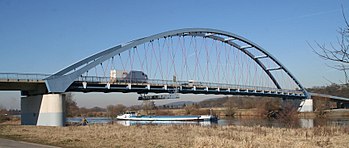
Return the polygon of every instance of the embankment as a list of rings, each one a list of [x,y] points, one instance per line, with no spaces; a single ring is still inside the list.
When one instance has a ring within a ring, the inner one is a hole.
[[[177,125],[155,126],[151,125],[139,126],[133,126],[127,127],[119,125],[103,124],[95,124],[97,125],[81,126],[57,127],[29,126],[9,125],[0,125],[0,137],[26,141],[65,147],[347,147],[349,144],[349,127],[320,127],[304,129],[300,128],[291,129],[287,128],[248,127],[236,126],[215,126],[205,127],[193,125]]]

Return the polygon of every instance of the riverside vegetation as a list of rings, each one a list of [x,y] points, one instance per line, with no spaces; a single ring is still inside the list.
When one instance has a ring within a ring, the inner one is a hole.
[[[225,98],[203,101],[193,105],[186,105],[181,108],[175,108],[167,106],[157,107],[151,102],[141,107],[134,106],[127,108],[121,105],[109,105],[107,109],[95,108],[89,109],[79,108],[74,100],[68,100],[67,109],[70,116],[83,115],[88,115],[93,112],[91,115],[106,116],[112,117],[123,110],[140,110],[148,114],[205,114],[210,113],[210,108],[214,107],[213,112],[218,115],[229,116],[252,116],[267,117],[271,111],[278,111],[277,118],[285,123],[287,128],[278,128],[254,126],[250,127],[229,125],[225,126],[174,125],[149,125],[131,126],[127,127],[117,124],[96,124],[85,126],[52,127],[34,126],[20,126],[18,120],[9,120],[0,124],[0,137],[5,138],[59,146],[64,147],[347,147],[349,144],[349,126],[325,126],[310,128],[298,128],[292,122],[297,121],[297,113],[295,109],[292,105],[283,106],[281,111],[279,104],[280,99],[270,98],[248,98],[238,97],[236,98]],[[343,91],[343,97],[348,93],[349,87],[341,87],[337,90]],[[332,88],[339,85],[328,86],[317,90]]]
[[[200,102],[184,102],[187,104],[179,104],[175,105],[171,104],[156,106],[154,102],[150,101],[144,101],[142,105],[136,105],[127,107],[121,104],[109,105],[106,108],[96,107],[91,108],[79,107],[73,98],[73,94],[69,93],[66,96],[66,105],[67,117],[77,117],[81,116],[90,117],[106,117],[115,118],[115,116],[125,111],[136,111],[142,114],[163,115],[193,115],[208,114],[212,113],[219,116],[256,116],[263,117],[272,116],[279,113],[288,115],[290,113],[295,113],[298,106],[299,102],[291,103],[293,102],[286,103],[279,98],[257,97],[232,96],[205,100]],[[332,84],[327,86],[308,88],[309,91],[319,93],[345,97],[349,98],[349,86],[347,85]],[[315,114],[321,114],[326,110],[333,108],[334,102],[329,103],[329,100],[319,100],[318,98],[314,105]],[[293,104],[293,108],[289,108],[292,104]],[[282,103],[287,106],[281,106]],[[211,108],[213,112],[209,112]],[[285,108],[288,108],[286,111]]]
[[[58,146],[65,147],[269,147],[344,147],[349,146],[349,127],[330,127],[326,126],[322,127],[306,128],[273,128],[254,126],[256,127],[230,126],[212,126],[208,127],[195,125],[167,125],[157,126],[147,125],[126,127],[118,124],[94,124],[96,125],[82,126],[54,127],[32,126],[8,125],[0,125],[0,137]]]

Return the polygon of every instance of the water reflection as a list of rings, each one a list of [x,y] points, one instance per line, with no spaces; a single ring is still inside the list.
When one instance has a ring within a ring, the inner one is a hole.
[[[305,128],[310,128],[314,127],[314,119],[301,119],[303,118],[299,119],[299,121],[300,127]]]
[[[340,118],[320,118],[314,119],[314,126],[327,126],[325,125],[329,126],[327,125],[336,126],[348,126],[349,124],[349,117],[344,117]]]
[[[280,121],[273,119],[269,119],[257,117],[241,117],[237,118],[225,118],[218,121],[218,125],[230,125],[247,126],[256,126],[273,127],[284,127],[282,123]]]
[[[253,117],[246,118],[224,118],[217,121],[218,122],[203,121],[197,122],[199,121],[136,121],[114,120],[115,123],[127,126],[151,124],[152,125],[160,125],[169,124],[173,125],[188,124],[205,126],[218,125],[224,126],[225,125],[251,126],[277,127],[289,127],[289,122],[285,122],[275,119],[269,119]],[[349,126],[349,117],[344,117],[342,118],[323,118],[309,119],[303,118],[299,119],[293,123],[292,127],[310,128],[318,126]],[[113,122],[109,117],[89,117],[85,119],[87,119],[90,124],[105,124]],[[67,123],[80,123],[82,119],[81,117],[76,117],[72,118],[67,118]]]
[[[107,117],[86,117],[87,120],[89,124],[95,124],[110,123],[111,121],[111,119]],[[71,123],[80,123],[82,121],[82,117],[70,117],[72,118],[67,118],[66,122]]]

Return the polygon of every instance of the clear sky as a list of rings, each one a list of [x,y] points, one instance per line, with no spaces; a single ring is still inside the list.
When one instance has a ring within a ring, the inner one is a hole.
[[[162,0],[150,1],[136,1],[132,0],[122,1],[112,1],[105,0],[101,1],[77,0],[72,1],[22,0],[0,0],[0,72],[53,73],[77,61],[102,50],[131,40],[174,29],[193,27],[220,29],[240,35],[258,44],[267,50],[286,66],[306,87],[325,85],[329,84],[329,81],[339,83],[344,79],[343,74],[326,66],[327,62],[323,61],[313,53],[307,42],[336,43],[338,35],[337,30],[345,24],[341,12],[341,5],[343,5],[345,13],[349,19],[349,0],[302,0],[282,1],[276,0],[234,1],[230,0],[222,1],[199,0],[201,1],[188,0],[166,1]],[[107,104],[123,103],[128,105],[138,103],[135,98],[124,101],[120,101],[112,98],[124,98],[123,95],[115,94],[82,95],[76,94],[79,105],[90,107],[98,105],[103,107]],[[19,93],[0,92],[0,103],[7,107],[19,108]],[[96,101],[96,97],[105,101]]]

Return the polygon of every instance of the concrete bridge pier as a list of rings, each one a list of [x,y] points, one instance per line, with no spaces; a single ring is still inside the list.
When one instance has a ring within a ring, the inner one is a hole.
[[[28,125],[49,126],[64,126],[65,120],[65,94],[42,94],[44,95],[39,95],[22,97],[21,100],[21,124],[24,125]]]
[[[300,105],[298,109],[299,112],[313,112],[313,99],[304,99],[306,100],[302,100],[302,103],[301,101]]]

